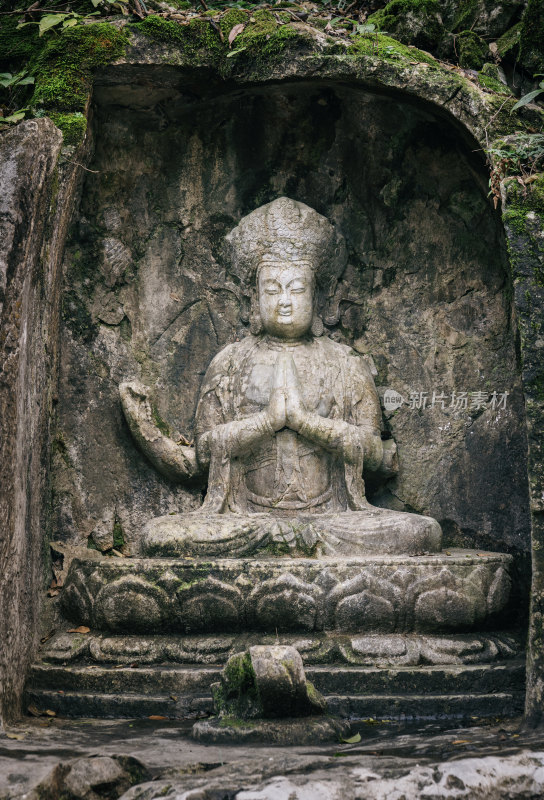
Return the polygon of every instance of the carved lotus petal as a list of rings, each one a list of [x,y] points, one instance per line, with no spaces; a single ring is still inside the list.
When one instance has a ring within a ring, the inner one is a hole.
[[[96,600],[95,609],[95,619],[98,626],[107,630],[118,632],[134,631],[154,633],[164,628],[167,621],[169,601],[165,592],[142,578],[134,576],[124,576],[103,587]]]

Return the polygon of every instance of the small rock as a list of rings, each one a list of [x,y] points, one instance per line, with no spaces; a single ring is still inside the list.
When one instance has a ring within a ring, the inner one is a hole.
[[[27,800],[95,800],[114,800],[118,798],[132,786],[150,779],[149,771],[136,759],[129,756],[105,756],[98,755],[58,763],[45,779],[38,784],[27,797]]]

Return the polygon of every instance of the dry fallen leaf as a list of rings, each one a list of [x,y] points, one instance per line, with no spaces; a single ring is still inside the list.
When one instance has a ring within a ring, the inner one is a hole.
[[[159,715],[150,715],[148,718],[148,719],[153,720],[164,720],[169,719],[165,716]]]
[[[466,744],[471,743],[470,740],[464,740],[460,739],[458,740],[454,740],[451,744],[455,745]]]
[[[90,632],[90,628],[83,625],[73,629],[70,629],[66,632],[71,633],[75,633],[86,634]]]
[[[174,701],[175,702],[177,702],[178,698],[178,696],[174,695],[170,695],[170,699]]]
[[[22,740],[25,738],[23,734],[6,733],[6,735],[8,739],[17,740]]]
[[[54,717],[56,716],[56,712],[50,709],[46,709],[45,714],[46,715],[50,717]]]
[[[52,630],[45,636],[40,639],[40,641],[42,644],[46,642],[51,638],[53,637],[56,632],[56,630]]]
[[[244,29],[245,25],[243,23],[239,23],[232,28],[229,34],[228,38],[229,48],[231,47],[234,40]]]

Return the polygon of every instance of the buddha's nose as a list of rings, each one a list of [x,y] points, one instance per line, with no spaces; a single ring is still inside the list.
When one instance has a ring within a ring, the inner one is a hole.
[[[281,308],[287,308],[291,307],[291,299],[290,295],[286,292],[283,292],[280,297],[280,299],[279,304]]]

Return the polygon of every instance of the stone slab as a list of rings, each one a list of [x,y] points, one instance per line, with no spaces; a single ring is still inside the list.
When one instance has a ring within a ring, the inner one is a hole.
[[[197,560],[183,559],[125,559],[94,557],[74,559],[68,574],[62,600],[63,612],[73,621],[100,630],[121,633],[156,633],[165,632],[194,633],[258,630],[272,632],[332,630],[350,632],[452,632],[472,630],[481,625],[488,625],[507,604],[511,583],[509,571],[513,558],[507,554],[452,550],[447,553],[416,556],[374,556],[351,558],[290,559],[285,558]]]
[[[230,721],[226,719],[217,719],[205,720],[195,723],[192,732],[193,738],[200,742],[215,744],[223,743],[229,744],[266,743],[270,745],[284,746],[289,745],[309,745],[324,742],[340,741],[344,737],[348,736],[350,731],[350,724],[336,719],[320,717],[316,718],[273,720]]]
[[[473,693],[455,694],[442,693],[437,694],[385,695],[362,695],[358,696],[330,695],[326,698],[330,713],[345,719],[364,719],[418,721],[429,720],[503,718],[518,716],[524,711],[524,692],[503,692],[501,693],[477,694]]]

